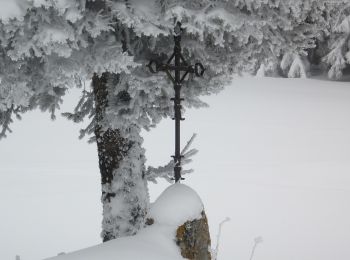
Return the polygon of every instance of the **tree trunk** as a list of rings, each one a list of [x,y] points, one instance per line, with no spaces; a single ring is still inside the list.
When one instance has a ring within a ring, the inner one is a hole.
[[[141,137],[134,140],[123,138],[121,131],[112,128],[106,117],[106,108],[108,108],[108,100],[115,86],[112,86],[109,80],[112,75],[108,73],[103,73],[102,76],[94,75],[92,83],[95,101],[95,116],[96,120],[95,133],[98,151],[100,174],[101,172],[103,214],[102,227],[102,231],[101,235],[104,242],[122,236],[134,235],[144,224],[144,219],[147,211],[149,200],[146,182],[143,175],[145,161],[143,148],[141,147],[142,141]],[[136,129],[134,134],[139,135],[139,129]],[[130,126],[130,128],[137,128],[137,126]]]

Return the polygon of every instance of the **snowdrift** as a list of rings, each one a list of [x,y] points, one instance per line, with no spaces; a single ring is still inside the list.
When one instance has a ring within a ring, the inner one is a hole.
[[[46,260],[114,260],[118,259],[129,260],[178,260],[182,259],[179,249],[175,243],[175,233],[178,226],[189,220],[199,219],[203,210],[203,204],[196,192],[186,185],[180,184],[174,184],[166,189],[159,197],[151,207],[149,217],[154,220],[154,224],[143,229],[135,236],[116,239],[102,244],[68,254],[63,254]]]

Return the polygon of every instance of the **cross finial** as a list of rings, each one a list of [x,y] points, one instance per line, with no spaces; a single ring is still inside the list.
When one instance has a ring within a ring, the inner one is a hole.
[[[183,30],[184,29],[180,26],[182,25],[181,22],[177,22],[174,28],[174,32],[175,36],[180,36]]]

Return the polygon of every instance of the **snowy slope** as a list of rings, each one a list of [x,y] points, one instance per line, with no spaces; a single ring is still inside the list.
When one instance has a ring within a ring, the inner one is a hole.
[[[194,188],[203,200],[207,213],[214,243],[219,222],[228,216],[232,220],[224,226],[220,245],[219,260],[248,259],[256,236],[263,236],[264,242],[258,245],[254,259],[312,260],[349,259],[350,220],[350,173],[350,90],[348,82],[336,82],[313,80],[258,78],[237,79],[219,95],[206,98],[211,108],[187,111],[182,125],[184,142],[195,132],[199,134],[193,145],[200,150],[192,165],[196,171],[183,182]],[[62,120],[52,123],[47,115],[33,113],[25,116],[22,122],[16,123],[13,128],[14,133],[0,144],[0,206],[0,259],[13,259],[17,253],[25,260],[36,260],[100,243],[99,237],[101,207],[99,203],[100,190],[95,146],[77,140],[77,128]],[[145,133],[145,146],[147,150],[148,163],[155,165],[167,163],[173,151],[173,121],[166,120],[150,133]],[[151,198],[156,198],[169,184],[150,185]]]
[[[346,245],[350,238],[350,205],[348,201],[350,194],[350,88],[349,82],[336,82],[313,80],[263,78],[265,79],[235,79],[233,84],[217,96],[208,98],[210,109],[189,111],[183,124],[185,140],[194,132],[198,132],[198,139],[194,144],[200,151],[193,164],[195,171],[185,182],[197,190],[209,210],[208,215],[212,230],[212,235],[216,235],[218,223],[228,215],[231,221],[224,227],[219,259],[249,259],[254,237],[263,236],[264,242],[257,247],[255,259],[305,260],[310,259],[350,259],[350,248]],[[146,147],[150,147],[148,157],[151,163],[156,164],[167,160],[167,155],[172,153],[173,135],[168,129],[173,129],[173,122],[167,121],[149,135],[146,141]],[[157,139],[162,139],[155,148],[153,142]]]

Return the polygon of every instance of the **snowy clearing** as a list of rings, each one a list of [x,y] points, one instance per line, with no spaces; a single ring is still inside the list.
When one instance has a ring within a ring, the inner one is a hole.
[[[254,259],[311,260],[350,259],[350,250],[347,243],[350,239],[350,205],[348,201],[350,194],[350,83],[315,80],[261,78],[240,78],[218,95],[205,98],[211,108],[187,111],[182,127],[184,144],[194,132],[199,133],[194,145],[199,151],[192,165],[196,171],[183,182],[198,192],[203,201],[209,221],[214,246],[218,225],[226,216],[232,219],[223,227],[219,253],[219,260],[248,259],[256,236],[261,236],[264,242],[258,245]],[[1,207],[0,224],[1,260],[13,259],[17,253],[24,260],[38,260],[64,252],[74,251],[100,243],[99,235],[101,214],[99,177],[95,147],[77,139],[78,127],[62,119],[52,123],[47,114],[31,113],[13,126],[14,133],[1,143],[0,155],[1,161],[0,203]],[[148,163],[154,166],[168,162],[169,156],[173,154],[173,123],[169,118],[145,136]],[[155,199],[169,184],[150,185],[151,198]],[[56,147],[51,154],[47,152],[49,147]]]

